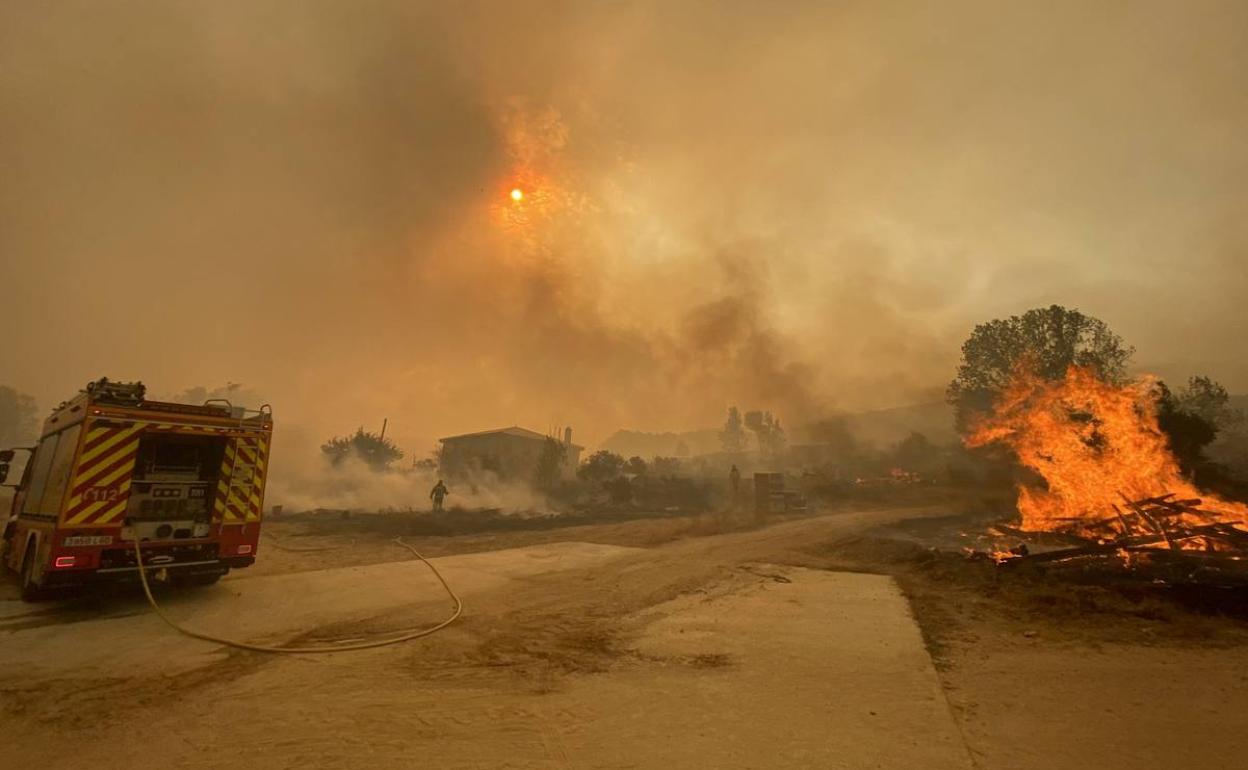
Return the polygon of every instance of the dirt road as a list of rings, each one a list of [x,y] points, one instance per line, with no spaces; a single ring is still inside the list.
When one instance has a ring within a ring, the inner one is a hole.
[[[83,757],[65,746],[88,746],[94,767],[588,767],[862,767],[1103,768],[1236,767],[1245,748],[1238,717],[1248,705],[1248,658],[1234,633],[1217,635],[1216,647],[1147,632],[1138,644],[1130,635],[1153,621],[1122,622],[1113,643],[1017,605],[1016,618],[955,583],[902,581],[917,608],[940,671],[934,674],[901,597],[887,578],[819,571],[846,564],[839,544],[878,524],[930,513],[911,509],[849,512],[751,529],[709,521],[659,520],[439,541],[443,553],[493,546],[523,546],[448,570],[465,591],[469,609],[462,622],[421,642],[374,651],[313,657],[269,656],[223,650],[168,633],[136,601],[108,600],[75,607],[0,605],[0,665],[6,757],[14,766],[77,767]],[[298,569],[347,569],[356,551],[376,555],[378,545],[357,532],[348,549],[274,555],[266,569],[234,576],[202,594],[170,600],[186,622],[230,624],[274,642],[291,637],[285,620],[310,621],[304,639],[349,638],[436,620],[447,611],[431,585],[428,601],[412,605],[344,587],[312,612],[284,610],[278,618],[245,621],[201,611],[256,582],[279,579],[313,587],[331,573]],[[336,539],[326,534],[293,545],[327,547]],[[898,643],[863,645],[862,638]],[[888,572],[887,557],[872,569]]]
[[[828,539],[898,513],[874,512],[802,520],[763,530],[685,539],[649,550],[599,547],[595,557],[580,547],[511,551],[446,570],[470,603],[462,623],[417,644],[320,657],[268,656],[220,649],[170,634],[131,601],[107,608],[110,618],[37,625],[56,616],[6,619],[25,626],[5,639],[6,756],[23,766],[79,766],[82,756],[65,754],[66,745],[90,746],[94,767],[175,766],[290,767],[396,767],[430,763],[445,767],[810,767],[912,764],[967,768],[966,755],[906,605],[888,578],[821,573],[775,566],[813,540]],[[313,626],[317,637],[356,636],[434,619],[445,612],[445,601],[387,607],[372,594],[319,593],[349,620],[333,625],[318,611]],[[315,573],[226,580],[212,592],[246,591],[247,580],[319,586]],[[183,596],[172,608],[198,627],[230,625],[216,609],[197,615],[194,601]],[[233,630],[268,637],[276,630],[262,617]],[[927,740],[895,740],[906,724],[919,725]],[[544,561],[546,569],[520,570],[515,560]],[[382,572],[409,565],[376,565]]]

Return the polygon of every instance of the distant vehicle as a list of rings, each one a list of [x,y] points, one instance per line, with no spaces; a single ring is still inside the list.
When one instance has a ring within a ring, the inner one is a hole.
[[[761,514],[770,513],[803,512],[807,510],[806,499],[799,491],[785,490],[785,477],[784,473],[764,472],[755,472],[754,481],[756,512]]]
[[[51,589],[138,578],[134,542],[139,537],[145,568],[175,584],[212,584],[231,569],[254,564],[258,544],[272,427],[272,409],[249,410],[218,399],[197,406],[146,400],[143,383],[122,383],[101,379],[60,405],[45,422],[37,446],[0,451],[0,485],[16,488],[0,548],[0,562],[20,575],[22,598],[29,601],[44,597]],[[18,480],[8,479],[14,464],[25,455],[26,462]]]

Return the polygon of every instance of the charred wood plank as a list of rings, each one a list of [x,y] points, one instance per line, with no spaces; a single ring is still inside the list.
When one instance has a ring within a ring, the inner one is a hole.
[[[1088,556],[1107,556],[1115,553],[1120,549],[1113,545],[1095,545],[1089,546],[1061,549],[1034,553],[1024,556],[1016,556],[999,561],[1002,566],[1018,563],[1038,563],[1058,561]]]
[[[1030,531],[1004,524],[996,524],[992,526],[1002,534],[1026,540],[1049,539],[1068,543],[1073,546],[1092,545],[1098,544],[1095,539],[1085,537],[1068,532],[1054,530]]]
[[[1121,509],[1116,504],[1111,504],[1116,516],[1117,521],[1120,523],[1124,536],[1130,536],[1134,534],[1134,530],[1123,514]]]
[[[1119,493],[1122,498],[1127,505],[1144,519],[1152,528],[1164,537],[1169,547],[1173,550],[1178,550],[1179,546],[1172,540],[1166,528],[1162,525],[1148,513],[1144,506],[1139,503],[1130,500],[1124,495]]]

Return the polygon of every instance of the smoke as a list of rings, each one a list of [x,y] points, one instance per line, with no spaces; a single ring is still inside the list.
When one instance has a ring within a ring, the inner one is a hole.
[[[279,505],[290,511],[302,511],[319,509],[360,511],[397,510],[428,510],[431,505],[429,494],[438,479],[436,471],[418,468],[380,472],[372,470],[358,458],[348,458],[338,465],[332,466],[322,458],[310,457],[297,444],[292,450],[296,457],[286,457],[282,472],[275,470],[266,493],[266,506]],[[506,513],[549,513],[547,501],[527,484],[500,479],[490,472],[482,472],[451,485],[445,504],[447,508],[496,509]]]
[[[729,403],[769,410],[792,426],[841,410],[931,400],[951,374],[960,342],[975,322],[1058,301],[1105,319],[1151,360],[1207,360],[1232,390],[1248,386],[1247,365],[1221,356],[1239,338],[1244,234],[1234,214],[1248,198],[1248,151],[1238,139],[1248,123],[1244,5],[1218,2],[1102,9],[1075,2],[1031,9],[976,2],[883,11],[874,3],[652,3],[162,2],[9,4],[0,10],[0,284],[9,287],[0,315],[9,336],[4,380],[53,404],[96,376],[142,379],[160,393],[193,383],[246,382],[275,407],[275,473],[289,459],[292,498],[317,472],[295,472],[326,437],[389,418],[392,437],[411,452],[444,435],[510,425],[573,425],[584,444],[624,427],[663,432],[717,424]],[[1177,295],[1203,300],[1159,331],[1156,313]]]

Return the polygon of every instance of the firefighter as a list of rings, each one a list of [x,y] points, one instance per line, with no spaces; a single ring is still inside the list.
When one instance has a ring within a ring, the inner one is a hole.
[[[443,503],[444,499],[448,493],[448,489],[444,483],[440,478],[437,483],[432,489],[430,493],[430,497],[433,501],[433,512],[441,512],[443,509]]]

